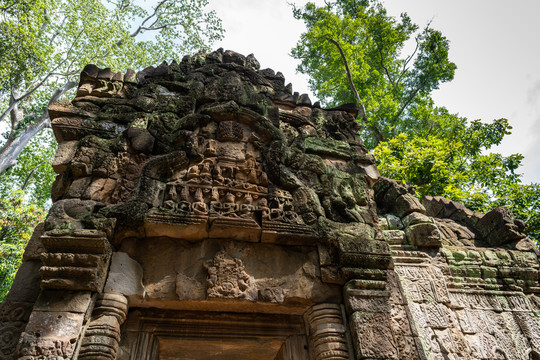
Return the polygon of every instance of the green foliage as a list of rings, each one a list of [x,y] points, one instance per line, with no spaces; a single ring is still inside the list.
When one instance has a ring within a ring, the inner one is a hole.
[[[39,35],[40,25],[45,21],[45,9],[48,3],[41,1],[29,1],[1,0],[0,7],[3,15],[0,24],[0,92],[9,91],[13,85],[18,84],[32,78],[34,73],[43,70],[43,64],[40,54],[42,52],[43,40]]]
[[[55,176],[51,165],[56,151],[56,143],[51,129],[45,129],[31,140],[28,145],[21,153],[18,158],[17,164],[0,174],[0,195],[6,197],[14,188],[23,191],[25,200],[43,208],[48,207],[46,202],[50,201],[52,183],[54,182]]]
[[[3,301],[9,290],[13,281],[14,277],[21,262],[25,247],[32,234],[34,227],[40,222],[44,220],[46,212],[43,208],[34,203],[25,200],[25,195],[23,191],[16,190],[8,193],[0,198],[0,302]]]
[[[207,45],[221,38],[223,33],[221,22],[213,12],[204,12],[208,0],[160,0],[150,9],[141,2],[130,0],[88,0],[84,1],[72,0],[40,0],[24,1],[0,0],[0,7],[3,11],[0,23],[0,91],[5,92],[39,81],[46,77],[77,75],[86,64],[93,63],[99,66],[124,70],[128,67],[138,68],[176,57],[181,54],[207,48]],[[156,37],[139,37],[146,32],[153,32]]]
[[[414,128],[415,120],[409,109],[429,100],[429,94],[443,82],[452,80],[456,68],[455,64],[448,60],[449,41],[438,31],[426,26],[421,32],[406,14],[402,14],[399,20],[389,16],[383,6],[377,1],[336,0],[321,8],[309,2],[303,9],[294,8],[294,16],[304,21],[308,31],[303,33],[296,47],[292,49],[292,56],[302,61],[296,70],[310,76],[310,87],[323,102],[329,105],[335,105],[354,102],[365,107],[366,116],[362,121],[364,126],[362,132],[368,148],[372,149],[381,141],[386,141],[402,132],[407,132]],[[416,41],[416,50],[409,56],[403,56],[402,52],[408,40],[414,37]],[[358,97],[354,96],[348,75],[357,91]],[[348,64],[348,74],[344,64]]]
[[[485,150],[498,143],[499,136],[494,136],[487,128],[496,127],[501,123],[506,124],[501,129],[504,133],[509,127],[504,119],[500,119],[491,124],[482,124],[474,121],[470,126],[464,120],[460,126],[454,126],[452,134],[425,134],[421,136],[402,133],[386,142],[382,142],[374,151],[380,170],[387,176],[405,181],[416,186],[418,195],[422,196],[434,194],[446,196],[465,203],[476,209],[482,208],[492,195],[491,186],[496,182],[498,186],[507,186],[516,182],[520,178],[514,171],[521,160],[521,155],[514,155],[505,158],[498,154],[488,153],[484,155]]]
[[[310,88],[326,104],[332,106],[353,102],[365,110],[360,112],[358,121],[363,125],[361,135],[369,149],[373,150],[382,175],[416,186],[418,195],[440,195],[463,203],[473,210],[485,212],[494,207],[504,205],[510,208],[516,216],[526,222],[528,235],[540,242],[540,223],[539,184],[524,185],[517,170],[523,158],[520,154],[505,156],[489,152],[490,148],[499,144],[511,129],[506,119],[498,119],[488,124],[477,120],[470,122],[434,104],[430,94],[442,83],[452,80],[457,66],[448,59],[449,42],[441,33],[427,26],[421,30],[405,13],[397,19],[389,15],[378,0],[333,0],[320,7],[310,2],[302,8],[293,8],[295,19],[303,20],[307,28],[292,51],[292,56],[302,61],[296,70],[310,76]],[[403,50],[414,39],[416,46],[410,55],[404,57]]]
[[[408,184],[416,186],[418,196],[439,195],[464,203],[470,209],[484,213],[498,206],[508,206],[519,219],[525,220],[527,234],[536,241],[540,241],[540,203],[539,199],[540,189],[539,184],[521,184],[521,175],[516,172],[523,158],[519,153],[505,157],[496,153],[488,153],[490,147],[499,144],[505,134],[509,133],[510,127],[505,119],[496,120],[489,125],[476,121],[469,123],[455,116],[451,132],[437,131],[432,128],[431,134],[401,134],[386,142],[381,142],[374,151],[381,173],[385,176],[403,181]]]
[[[515,215],[526,223],[526,234],[540,244],[540,184],[536,183],[526,185],[522,184],[513,184],[506,189],[506,193],[502,193],[498,194],[498,198],[494,201],[494,206],[506,206],[510,208]]]
[[[4,300],[10,288],[17,270],[20,265],[25,247],[32,234],[34,227],[44,219],[50,203],[51,186],[55,176],[51,166],[56,147],[49,146],[53,141],[52,131],[48,128],[34,138],[22,152],[16,165],[0,175],[0,302]]]

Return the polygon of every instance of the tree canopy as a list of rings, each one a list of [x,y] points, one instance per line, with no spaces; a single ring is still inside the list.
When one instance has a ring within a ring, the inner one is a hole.
[[[296,70],[310,76],[309,82],[312,89],[322,102],[331,105],[355,102],[364,109],[360,119],[368,148],[374,148],[380,141],[386,141],[402,132],[412,131],[417,125],[417,119],[411,115],[411,109],[429,100],[430,93],[442,83],[453,79],[456,65],[448,59],[449,41],[439,32],[427,26],[421,30],[405,13],[398,20],[388,14],[384,7],[376,1],[337,0],[321,8],[310,2],[302,9],[294,8],[294,16],[304,21],[308,31],[302,34],[297,46],[292,49],[292,56],[302,61]],[[402,53],[407,41],[414,37],[415,49],[406,57]]]
[[[429,24],[421,29],[404,12],[398,19],[390,15],[378,0],[333,0],[320,7],[311,2],[301,8],[293,7],[294,18],[304,21],[306,28],[291,55],[301,61],[297,70],[310,76],[310,87],[325,105],[334,106],[345,103],[356,103],[361,109],[358,120],[362,126],[361,132],[367,147],[373,150],[382,174],[417,187],[417,196],[440,195],[462,202],[472,209],[485,212],[496,206],[505,205],[526,222],[528,235],[540,241],[539,213],[540,204],[536,196],[540,189],[539,184],[523,185],[518,170],[523,158],[521,154],[506,156],[488,151],[494,146],[500,144],[505,135],[510,134],[511,127],[506,119],[497,119],[488,124],[479,120],[470,121],[435,104],[430,94],[442,84],[452,80],[457,67],[448,57],[449,41]],[[406,48],[412,48],[409,54],[403,54]]]

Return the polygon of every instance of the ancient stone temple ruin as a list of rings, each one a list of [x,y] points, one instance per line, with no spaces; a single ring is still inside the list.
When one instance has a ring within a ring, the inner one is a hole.
[[[413,189],[389,179],[380,178],[373,156],[368,153],[359,136],[354,105],[325,110],[285,84],[283,74],[260,68],[256,58],[220,50],[122,75],[90,65],[84,69],[75,99],[51,104],[49,111],[59,147],[53,166],[58,175],[52,190],[53,205],[44,224],[39,225],[25,252],[24,261],[6,301],[0,305],[0,358],[27,360],[77,359],[198,360],[481,359],[540,359],[540,305],[538,277],[539,264],[535,245],[522,234],[523,226],[503,207],[484,214],[473,213],[458,203],[439,197],[417,200]]]

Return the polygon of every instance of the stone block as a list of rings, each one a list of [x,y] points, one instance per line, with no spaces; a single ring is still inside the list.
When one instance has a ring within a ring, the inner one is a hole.
[[[86,189],[82,197],[83,198],[105,203],[111,203],[111,197],[115,189],[117,181],[113,179],[107,178],[98,178],[94,179]]]
[[[388,245],[385,241],[375,240],[357,239],[353,237],[343,237],[338,239],[339,245],[339,249],[341,252],[354,253],[368,254],[379,255],[390,255],[390,250]]]
[[[55,173],[60,174],[64,172],[68,167],[69,164],[73,158],[77,149],[78,141],[73,140],[71,141],[66,141],[58,143],[58,147],[52,166]]]
[[[39,271],[41,266],[41,262],[33,260],[23,262],[19,268],[16,275],[12,286],[6,298],[7,301],[20,302],[34,302],[38,297],[40,290],[40,281],[41,279]]]
[[[322,266],[320,270],[321,272],[321,280],[326,283],[337,284],[344,284],[345,280],[343,275],[339,270],[338,268],[329,266]]]
[[[357,359],[372,359],[397,360],[398,358],[396,343],[393,336],[389,314],[379,313],[373,313],[358,311],[353,313],[350,317],[349,323],[352,335],[352,341],[356,351]]]
[[[404,244],[406,243],[406,239],[405,232],[401,230],[385,230],[384,233],[385,238],[388,243],[392,245],[399,245]]]
[[[147,154],[151,154],[154,146],[155,138],[150,133],[147,129],[137,128],[131,127],[126,131],[126,135],[130,142],[130,144],[134,151],[138,153],[143,153]]]
[[[144,288],[142,282],[143,274],[143,270],[140,264],[129,256],[127,253],[121,252],[114,252],[111,259],[111,263],[107,280],[104,289],[105,292],[116,292],[124,294],[126,296],[144,296]]]
[[[25,261],[36,260],[40,260],[41,253],[45,251],[40,238],[44,231],[44,223],[40,223],[35,227],[31,238],[25,248],[25,251],[23,255],[23,260]]]
[[[388,224],[388,229],[391,230],[400,230],[404,228],[404,226],[400,218],[396,216],[391,214],[387,214],[386,217]]]
[[[386,290],[372,290],[351,288],[348,283],[344,289],[344,297],[346,309],[349,314],[359,311],[374,313],[382,313],[389,314],[391,306],[389,299],[390,293]]]
[[[409,242],[414,245],[420,247],[426,247],[441,246],[441,235],[436,225],[432,223],[422,223],[420,224],[412,225],[406,228],[406,234]]]
[[[420,223],[429,223],[433,222],[432,218],[429,217],[422,213],[418,212],[414,212],[405,216],[402,220],[404,227],[408,227],[408,226]]]
[[[92,295],[89,291],[73,291],[51,290],[43,290],[34,305],[34,311],[49,312],[68,312],[85,314],[91,303]]]
[[[375,165],[364,165],[363,168],[365,173],[365,177],[366,181],[370,187],[374,187],[373,186],[378,180],[380,176],[380,173],[378,169]]]
[[[24,329],[31,313],[33,303],[3,301],[0,305],[0,359],[7,360],[17,359],[17,353],[16,355],[17,346],[20,336]]]
[[[499,246],[525,238],[525,235],[520,232],[520,225],[516,223],[514,217],[508,208],[504,207],[498,207],[485,214],[478,222],[476,226],[487,243],[492,246]]]
[[[379,216],[377,225],[383,230],[387,230],[389,229],[389,225],[387,220],[386,217],[383,217]]]
[[[19,343],[19,355],[23,359],[36,359],[45,356],[52,358],[53,356],[57,359],[71,359],[81,332],[85,314],[80,313],[62,312],[55,311],[49,312],[33,311],[25,330],[21,336]]]
[[[410,194],[405,194],[398,197],[395,201],[392,208],[391,213],[401,218],[411,213],[416,212],[425,213],[425,209],[423,205],[419,201],[417,198]]]
[[[439,196],[431,197],[433,196],[426,196],[421,200],[422,206],[423,204],[426,209],[426,215],[434,217],[440,217],[439,215],[442,211],[444,207],[444,205],[443,198]]]

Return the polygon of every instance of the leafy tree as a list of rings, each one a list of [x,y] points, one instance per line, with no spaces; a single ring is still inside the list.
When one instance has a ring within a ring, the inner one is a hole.
[[[448,59],[449,42],[441,33],[427,26],[421,30],[405,13],[397,19],[389,15],[378,0],[333,0],[320,7],[310,2],[302,8],[293,7],[294,18],[303,20],[307,29],[292,52],[292,56],[302,61],[296,70],[310,76],[310,87],[323,103],[332,106],[353,102],[360,107],[359,121],[363,126],[361,132],[367,147],[373,150],[382,174],[416,186],[418,195],[440,195],[465,203],[470,209],[485,212],[496,206],[505,205],[526,222],[528,235],[540,242],[540,217],[539,184],[523,185],[518,170],[523,157],[519,153],[508,156],[487,152],[491,147],[499,144],[511,129],[506,119],[499,119],[487,124],[477,120],[470,122],[444,108],[435,106],[430,94],[442,83],[452,80],[457,66]],[[407,57],[402,52],[407,42],[413,39],[417,46]]]
[[[506,157],[496,153],[487,152],[490,147],[499,143],[510,128],[505,119],[499,119],[490,124],[484,124],[477,120],[469,124],[463,119],[461,125],[450,138],[436,134],[420,136],[402,133],[386,142],[382,142],[373,150],[381,173],[388,177],[401,180],[417,187],[417,196],[440,195],[464,203],[468,208],[484,213],[498,206],[508,206],[518,218],[525,221],[527,234],[538,242],[540,238],[540,184],[521,184],[521,174],[516,172],[523,157],[517,153]]]
[[[51,195],[51,186],[55,178],[55,175],[51,166],[56,150],[56,143],[51,129],[45,129],[32,138],[26,147],[21,153],[18,158],[17,164],[0,174],[0,196],[5,197],[9,197],[10,192],[16,189],[23,191],[25,200],[44,208],[48,207]],[[43,144],[51,144],[46,146]]]
[[[506,189],[506,192],[499,193],[497,198],[494,202],[494,206],[508,206],[516,216],[525,222],[527,235],[538,243],[540,243],[540,184],[536,183],[532,183],[530,184],[513,184]]]
[[[380,141],[386,141],[402,132],[409,132],[417,126],[415,117],[411,116],[410,109],[430,99],[429,95],[440,83],[452,80],[456,66],[448,58],[449,41],[439,32],[427,26],[421,32],[406,14],[402,14],[399,21],[389,15],[378,1],[336,0],[322,7],[309,3],[302,9],[294,8],[294,17],[303,20],[308,30],[302,34],[296,47],[292,49],[292,56],[302,61],[296,70],[310,76],[310,87],[325,104],[332,105],[355,102],[361,109],[360,120],[363,126],[363,134],[368,148],[373,149]],[[417,48],[408,56],[403,56],[402,51],[406,42],[414,36]]]
[[[46,212],[42,207],[25,199],[24,192],[20,190],[9,191],[8,196],[4,196],[0,198],[0,301],[3,301],[9,290],[13,281],[14,277],[21,262],[25,247],[32,234],[34,227],[40,222],[44,220]]]
[[[179,56],[179,54],[207,48],[207,44],[221,38],[223,33],[221,22],[213,11],[204,12],[208,0],[159,0],[152,8],[145,7],[132,0],[0,0],[0,91],[0,123],[9,130],[0,142],[0,174],[15,164],[18,156],[31,139],[50,124],[47,106],[58,100],[77,85],[78,74],[86,64],[93,63],[101,67],[110,67],[118,70],[130,67],[137,68]]]

